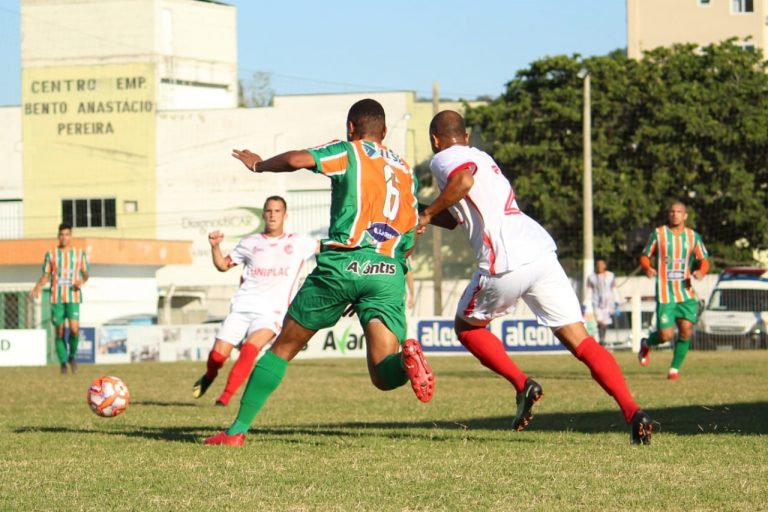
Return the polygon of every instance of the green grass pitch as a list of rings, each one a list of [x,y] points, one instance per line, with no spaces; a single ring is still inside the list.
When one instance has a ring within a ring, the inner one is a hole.
[[[665,380],[671,353],[653,352],[649,368],[639,368],[632,353],[615,354],[637,399],[661,425],[649,447],[630,446],[628,431],[613,401],[591,380],[587,368],[570,356],[518,356],[517,363],[544,386],[544,399],[535,407],[535,418],[524,433],[508,430],[514,411],[514,389],[470,357],[431,357],[436,377],[436,396],[428,405],[417,401],[408,387],[386,393],[371,386],[363,360],[298,361],[290,365],[285,380],[257,418],[243,448],[203,446],[202,440],[229,425],[236,414],[239,394],[227,409],[212,405],[222,388],[229,365],[202,400],[191,399],[191,386],[203,371],[204,363],[144,364],[112,366],[82,365],[78,375],[60,376],[57,368],[0,368],[0,510],[108,510],[112,511],[229,510],[373,510],[377,511],[422,510],[658,510],[768,510],[768,351],[690,352],[680,382]],[[98,418],[84,402],[90,380],[102,374],[116,374],[128,384],[133,400],[126,413],[114,419]]]

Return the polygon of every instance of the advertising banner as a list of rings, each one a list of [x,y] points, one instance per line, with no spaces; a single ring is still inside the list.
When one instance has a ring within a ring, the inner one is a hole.
[[[79,330],[79,340],[78,347],[75,359],[78,363],[95,363],[96,343],[96,329],[93,327],[81,327]]]
[[[42,366],[46,365],[47,359],[47,350],[46,331],[42,329],[33,329],[29,330],[0,330],[0,367],[23,366]]]

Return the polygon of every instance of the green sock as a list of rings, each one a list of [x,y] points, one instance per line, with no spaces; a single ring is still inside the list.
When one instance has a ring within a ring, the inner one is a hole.
[[[55,346],[58,359],[61,364],[67,363],[67,347],[65,342],[63,338],[56,337],[55,342]]]
[[[255,367],[249,379],[243,395],[236,420],[227,431],[227,435],[246,434],[252,422],[269,397],[277,388],[281,382],[286,371],[288,362],[268,350]]]
[[[651,332],[646,340],[646,343],[650,346],[656,346],[662,343],[658,331],[654,331],[652,332]]]
[[[69,341],[69,356],[74,359],[76,356],[77,350],[79,343],[79,335],[75,335],[73,336],[70,332]]]
[[[408,376],[403,367],[401,353],[399,352],[394,354],[390,354],[379,363],[376,367],[376,371],[382,384],[389,390],[397,388],[408,382]]]
[[[681,367],[690,347],[690,340],[686,340],[678,339],[674,347],[674,352],[671,367],[673,369],[679,370]]]

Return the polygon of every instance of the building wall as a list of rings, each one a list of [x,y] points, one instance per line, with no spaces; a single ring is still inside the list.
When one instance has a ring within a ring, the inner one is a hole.
[[[255,175],[230,155],[233,148],[247,148],[266,158],[290,149],[303,149],[346,137],[345,122],[348,109],[356,101],[368,97],[381,101],[387,115],[389,130],[385,144],[403,155],[409,130],[408,101],[414,93],[394,92],[321,95],[276,96],[273,108],[160,112],[158,116],[157,211],[157,236],[164,239],[191,240],[193,244],[193,266],[166,266],[158,272],[160,286],[190,287],[236,284],[239,276],[235,270],[225,273],[218,272],[212,266],[207,233],[215,229],[223,231],[226,237],[221,249],[226,254],[245,235],[262,230],[261,211],[264,200],[272,194],[282,195],[289,202],[286,229],[319,238],[326,237],[329,219],[330,185],[328,178],[303,170],[292,173],[266,173]]]
[[[158,110],[217,108],[236,108],[238,96],[236,8],[232,6],[217,3],[183,0],[158,0],[155,4],[155,38],[154,53],[158,71]]]
[[[23,193],[22,150],[21,125],[21,110],[17,107],[2,107],[0,111],[0,200],[20,200]]]
[[[115,198],[118,216],[117,227],[103,228],[84,228],[83,236],[100,236],[142,238],[155,238],[155,224],[136,214],[121,215],[126,201],[136,201],[139,212],[155,212],[155,104],[154,67],[150,64],[123,64],[33,67],[22,70],[22,122],[24,181],[24,235],[31,238],[49,236],[61,218],[62,199]]]
[[[708,4],[703,4],[698,0],[627,0],[628,56],[632,58],[641,58],[643,52],[662,46],[689,42],[705,45],[717,43],[736,36],[741,41],[751,38],[749,43],[758,48],[765,49],[766,33],[765,21],[766,11],[766,0],[754,0],[754,13],[732,13],[732,0],[710,0]]]

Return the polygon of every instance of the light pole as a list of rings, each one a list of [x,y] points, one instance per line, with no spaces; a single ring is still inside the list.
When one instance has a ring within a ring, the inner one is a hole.
[[[590,74],[588,70],[583,69],[577,74],[583,81],[583,273],[581,298],[584,305],[589,308],[587,298],[587,280],[594,270],[593,237],[593,213],[592,178],[591,131],[591,89]]]

